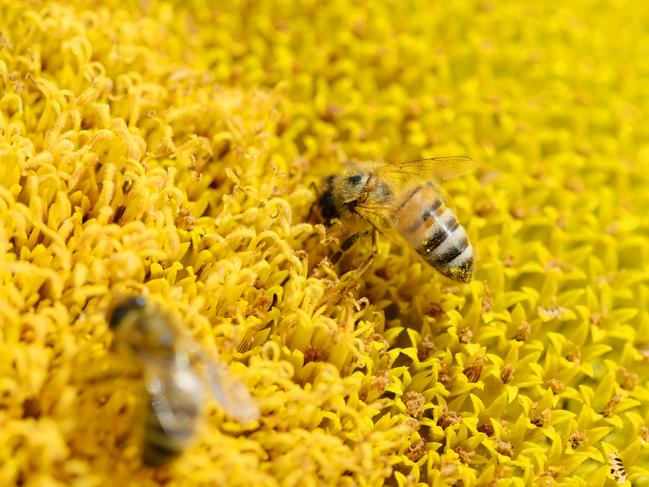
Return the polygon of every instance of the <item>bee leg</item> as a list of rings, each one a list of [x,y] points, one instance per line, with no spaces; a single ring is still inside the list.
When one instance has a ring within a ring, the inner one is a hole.
[[[363,264],[359,266],[357,270],[358,274],[364,274],[371,264],[375,256],[378,252],[377,239],[378,231],[374,226],[371,231],[372,241],[372,249],[369,256]]]
[[[341,245],[339,250],[333,255],[331,259],[331,263],[335,265],[340,259],[346,251],[350,249],[358,240],[361,237],[368,234],[368,231],[364,231],[362,232],[358,232],[351,235],[344,240]]]
[[[117,379],[127,379],[132,380],[141,377],[141,373],[137,371],[133,370],[134,371],[111,371],[89,377],[87,381],[88,384],[97,384],[109,381],[113,381]]]
[[[90,377],[87,381],[87,384],[96,384],[104,382],[111,381],[121,376],[119,374],[115,372],[108,372],[110,373],[105,373]]]

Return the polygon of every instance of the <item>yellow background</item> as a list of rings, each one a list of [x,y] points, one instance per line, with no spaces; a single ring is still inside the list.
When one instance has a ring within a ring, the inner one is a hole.
[[[613,485],[608,455],[617,453],[634,485],[649,485],[649,125],[648,121],[649,11],[642,1],[323,1],[57,2],[1,0],[0,15],[0,485],[413,485]],[[453,284],[425,265],[413,251],[380,240],[378,256],[365,274],[346,273],[369,252],[369,241],[357,246],[338,269],[321,262],[335,247],[307,216],[315,195],[309,185],[350,159],[402,160],[467,153],[481,164],[474,174],[444,184],[476,250],[476,275],[469,285]],[[108,351],[111,338],[104,315],[114,298],[141,291],[182,318],[190,334],[221,357],[260,403],[261,421],[239,426],[211,402],[197,441],[175,464],[157,471],[140,466],[136,416],[138,387],[125,378],[104,382],[93,379],[121,365]]]

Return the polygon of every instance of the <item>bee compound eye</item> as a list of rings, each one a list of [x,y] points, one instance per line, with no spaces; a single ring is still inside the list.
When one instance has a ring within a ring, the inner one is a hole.
[[[348,177],[347,178],[347,182],[352,186],[356,186],[360,184],[361,184],[363,178],[362,175],[353,175]]]
[[[119,324],[126,316],[130,312],[135,310],[144,308],[146,305],[146,299],[142,296],[134,296],[126,299],[117,304],[111,311],[109,317],[109,327],[112,329],[116,328]]]

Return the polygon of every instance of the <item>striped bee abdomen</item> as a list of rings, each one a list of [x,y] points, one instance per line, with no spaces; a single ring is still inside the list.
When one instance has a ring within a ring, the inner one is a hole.
[[[439,272],[452,279],[463,282],[467,282],[471,279],[473,272],[473,248],[469,242],[465,228],[459,224],[454,214],[445,204],[432,185],[426,185],[413,188],[406,192],[395,208],[395,225],[400,232],[425,260]]]
[[[185,418],[181,423],[177,429],[168,431],[163,428],[154,410],[150,407],[147,420],[142,455],[144,465],[155,467],[163,465],[169,462],[183,451],[191,440],[194,433],[195,423],[194,418]]]
[[[143,463],[149,466],[159,466],[169,462],[175,457],[182,453],[194,437],[200,419],[203,397],[196,377],[184,370],[179,370],[174,373],[173,379],[165,381],[160,393],[151,395],[149,403],[143,441],[143,449],[142,453]],[[160,405],[154,406],[159,401]]]

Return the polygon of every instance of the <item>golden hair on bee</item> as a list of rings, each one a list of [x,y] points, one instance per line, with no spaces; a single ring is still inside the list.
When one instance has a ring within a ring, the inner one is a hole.
[[[357,241],[362,234],[371,233],[374,238],[377,232],[391,236],[411,247],[430,265],[446,277],[462,282],[468,282],[473,276],[474,253],[465,228],[459,223],[455,214],[446,202],[437,183],[469,172],[477,166],[468,156],[424,159],[395,165],[370,162],[350,164],[338,175],[331,175],[326,178],[323,191],[317,201],[321,216],[330,224],[336,218],[350,228],[350,234],[341,245],[341,251],[332,258],[334,262]]]
[[[147,415],[143,438],[142,461],[149,466],[159,466],[167,463],[182,453],[194,438],[202,415],[203,404],[208,395],[212,396],[229,415],[242,422],[258,419],[259,411],[245,385],[233,378],[224,364],[211,358],[208,352],[182,332],[180,323],[172,315],[142,296],[133,296],[118,302],[109,313],[108,322],[113,334],[113,349],[137,361],[141,366],[147,397]]]

